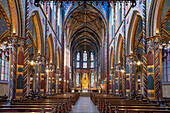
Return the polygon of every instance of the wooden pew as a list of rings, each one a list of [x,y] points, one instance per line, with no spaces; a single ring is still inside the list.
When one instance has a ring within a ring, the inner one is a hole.
[[[101,113],[111,113],[116,112],[116,113],[120,112],[124,113],[131,112],[152,112],[150,113],[156,112],[160,112],[158,113],[165,112],[170,112],[170,107],[160,107],[159,104],[150,104],[145,102],[144,104],[142,101],[132,100],[127,100],[124,98],[119,98],[118,96],[118,98],[112,95],[100,94],[91,94],[90,97],[94,103],[94,105],[97,101],[97,104],[98,108]]]
[[[8,97],[9,96],[3,95],[5,96],[0,96],[0,102],[6,102]]]
[[[51,112],[52,111],[51,108],[44,108],[44,110],[41,109],[43,108],[30,108],[26,107],[24,108],[20,108],[14,107],[16,108],[0,108],[0,112],[41,112],[42,111],[47,112]]]
[[[15,101],[11,103],[13,104],[9,105],[1,105],[0,108],[0,112],[49,112],[62,113],[66,113],[70,111],[72,106],[72,96],[75,100],[76,99],[80,96],[77,94],[62,94],[64,95],[60,94],[62,95],[56,95],[49,97],[49,96],[44,99],[40,98],[42,99],[38,99],[23,101],[19,101],[21,102]]]
[[[112,111],[108,113],[165,113],[165,112],[169,113],[170,111],[170,110],[164,110],[150,109],[116,109],[118,110],[112,109]]]

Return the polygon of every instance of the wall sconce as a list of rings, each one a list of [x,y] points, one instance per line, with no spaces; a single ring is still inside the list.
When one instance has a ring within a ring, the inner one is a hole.
[[[59,82],[60,81],[63,79],[59,78]]]
[[[125,70],[121,69],[121,72],[124,73],[125,73]]]
[[[34,61],[32,59],[30,63],[32,65],[34,65]]]
[[[47,74],[49,71],[49,69],[46,69]]]
[[[142,64],[141,60],[140,62],[139,60],[137,63],[138,66]]]

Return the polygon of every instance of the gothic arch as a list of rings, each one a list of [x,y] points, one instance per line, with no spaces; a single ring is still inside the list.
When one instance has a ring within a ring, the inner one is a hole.
[[[36,10],[32,11],[32,12],[30,16],[31,20],[33,21],[34,29],[36,37],[35,36],[36,40],[37,50],[36,49],[37,53],[39,53],[43,55],[44,55],[44,37],[43,33],[44,35],[43,31],[42,22],[41,21],[39,12]]]
[[[19,31],[18,26],[19,26],[18,19],[19,21],[18,16],[16,5],[17,7],[15,0],[8,0],[9,10],[10,8],[10,14],[12,22],[12,28],[11,26],[12,30],[12,33],[16,33],[16,35],[19,35]]]
[[[111,69],[113,69],[113,64],[114,66],[113,62],[114,58],[114,52],[113,47],[111,47],[110,58],[110,62],[111,66],[110,64]]]
[[[133,42],[134,44],[135,33],[136,35],[136,30],[138,26],[138,22],[139,18],[141,18],[142,17],[139,11],[135,10],[134,9],[131,19],[130,24],[128,29],[127,44],[128,45],[130,46],[127,46],[127,55],[131,55],[129,54],[133,53],[133,49],[134,45]]]
[[[31,33],[30,32],[29,30],[28,32],[30,41],[31,41],[33,48],[34,46],[34,51],[36,51],[37,45],[36,47],[36,43]]]
[[[51,33],[48,38],[48,47],[49,59],[49,63],[54,63],[54,45],[52,35]]]
[[[162,23],[164,19],[164,17],[162,21],[161,19],[163,15],[164,6],[166,3],[165,4],[166,0],[159,0],[155,1],[152,1],[151,6],[151,8],[149,14],[148,21],[148,25],[150,25],[148,31],[149,29],[149,37],[156,35],[156,33],[162,32],[161,27],[162,27]],[[168,13],[169,11],[169,7],[167,11]],[[166,12],[165,17],[167,14]]]
[[[121,63],[121,55],[123,47],[123,38],[121,34],[119,34],[117,43],[116,56],[116,63],[118,63],[116,64]]]
[[[57,69],[60,69],[60,47],[58,47],[57,50]]]

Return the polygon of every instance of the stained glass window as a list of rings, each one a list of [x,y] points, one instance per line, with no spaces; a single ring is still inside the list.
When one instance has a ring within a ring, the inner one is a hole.
[[[169,43],[167,48],[164,48],[163,62],[163,73],[164,77],[163,78],[163,82],[170,82],[170,70],[169,72],[170,68],[170,52],[169,54],[170,50],[170,43]]]
[[[6,46],[3,44],[1,46],[0,57],[1,55],[0,60],[0,80],[7,81],[8,80],[9,68],[9,52],[6,51],[8,51]]]
[[[87,68],[87,62],[83,62],[83,68]]]
[[[87,52],[85,50],[83,53],[83,61],[87,61]]]
[[[91,62],[91,68],[94,68],[94,62]]]
[[[77,68],[80,68],[80,62],[77,62]]]
[[[92,62],[94,60],[94,56],[92,51],[90,54],[90,58]]]
[[[78,72],[76,78],[77,82],[76,80],[76,86],[79,86],[79,73]]]
[[[80,52],[78,52],[77,55],[77,61],[80,61]]]
[[[94,68],[94,53],[92,51],[90,54],[90,62],[91,60],[90,64],[90,68]]]
[[[91,73],[91,87],[95,86],[94,85],[94,75],[95,74]]]
[[[77,61],[76,67],[79,68],[80,68],[80,52],[77,53],[77,59],[76,57]]]

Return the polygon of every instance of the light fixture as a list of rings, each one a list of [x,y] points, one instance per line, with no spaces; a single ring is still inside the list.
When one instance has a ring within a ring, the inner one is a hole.
[[[32,59],[30,63],[32,65],[34,65],[34,61]]]
[[[47,74],[49,71],[47,68],[46,70]]]
[[[166,46],[166,45],[165,41],[162,45],[162,46]]]
[[[121,72],[124,73],[125,73],[125,70],[121,69]]]
[[[139,62],[138,60],[137,65],[141,65],[142,64],[140,60]]]
[[[33,79],[33,77],[30,77],[31,82]]]

